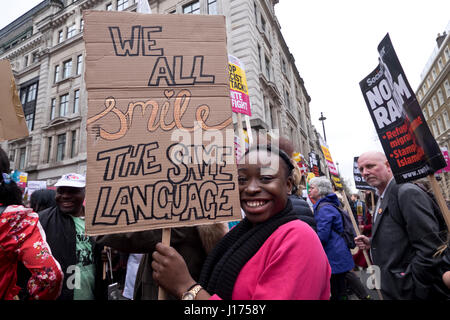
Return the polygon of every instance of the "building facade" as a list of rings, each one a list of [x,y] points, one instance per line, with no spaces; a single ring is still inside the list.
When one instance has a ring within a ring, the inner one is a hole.
[[[437,45],[426,66],[421,76],[421,81],[417,90],[416,95],[421,106],[425,118],[432,133],[440,147],[445,148],[449,151],[450,125],[449,116],[450,106],[450,30],[447,29],[442,35],[440,33],[436,39]],[[439,174],[440,179],[439,183],[446,199],[450,200],[450,177],[448,172]]]
[[[0,31],[0,59],[8,59],[11,63],[30,134],[27,138],[3,142],[2,147],[8,152],[13,169],[28,172],[28,180],[46,180],[50,186],[64,173],[71,172],[86,174],[86,132],[87,98],[84,79],[84,65],[85,49],[83,39],[83,10],[91,9],[96,10],[136,11],[137,0],[45,0]],[[315,132],[311,122],[309,107],[311,99],[296,67],[294,58],[283,38],[274,9],[279,0],[148,0],[153,14],[219,14],[225,16],[228,40],[228,54],[235,56],[244,62],[252,112],[250,122],[253,129],[270,131],[273,136],[287,137],[293,141],[295,149],[308,159],[308,153],[313,150],[323,158],[321,150],[317,148]]]

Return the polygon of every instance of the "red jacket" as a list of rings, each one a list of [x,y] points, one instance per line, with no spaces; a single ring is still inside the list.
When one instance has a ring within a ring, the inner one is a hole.
[[[55,260],[51,254],[50,249],[45,239],[45,234],[40,225],[37,214],[30,209],[22,206],[12,205],[6,208],[0,215],[0,299],[11,300],[19,293],[20,289],[16,284],[17,278],[17,265],[18,261],[22,261],[32,274],[27,287],[31,299],[49,300],[57,298],[61,291],[63,276],[59,263]]]

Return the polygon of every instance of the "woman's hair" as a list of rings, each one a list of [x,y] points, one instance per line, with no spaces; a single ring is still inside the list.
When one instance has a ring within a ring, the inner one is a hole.
[[[8,157],[5,151],[0,147],[0,203],[4,206],[15,205],[19,205],[23,204],[22,199],[22,191],[13,180],[9,178],[8,174],[10,173],[10,165]]]
[[[30,201],[30,206],[33,210],[34,212],[38,212],[43,210],[47,208],[55,206],[56,204],[55,196],[56,194],[55,190],[47,189],[40,189],[35,191],[31,194]]]
[[[245,152],[244,156],[248,154],[253,151],[261,151],[259,150],[269,151],[269,152],[279,156],[283,161],[281,161],[285,164],[287,173],[287,177],[290,177],[294,168],[293,163],[292,165],[291,158],[282,150],[277,148],[270,145],[257,145],[251,147]]]
[[[310,185],[314,185],[318,190],[319,197],[322,197],[328,194],[333,193],[332,185],[330,181],[330,180],[325,177],[313,177],[309,182]]]

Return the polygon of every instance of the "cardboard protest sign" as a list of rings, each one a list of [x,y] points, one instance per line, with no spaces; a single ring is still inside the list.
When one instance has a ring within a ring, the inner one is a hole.
[[[229,221],[241,219],[234,151],[234,134],[230,104],[228,61],[226,46],[225,18],[221,16],[177,15],[162,15],[116,12],[84,11],[86,55],[86,85],[88,93],[86,225],[87,233],[93,235],[195,225]]]
[[[0,101],[2,102],[0,105],[0,141],[5,140],[19,139],[29,135],[21,102],[20,101],[16,87],[14,77],[12,73],[10,62],[7,60],[0,60]]]
[[[355,185],[356,189],[366,190],[375,191],[376,189],[370,186],[365,180],[362,176],[359,170],[358,165],[358,158],[360,157],[354,157],[353,170]]]
[[[245,72],[245,68],[242,62],[237,58],[233,56],[229,55],[229,74],[230,92],[232,111],[236,113],[241,113],[246,115],[251,116],[251,112],[250,101],[248,93],[248,89]]]
[[[424,118],[422,111],[414,93],[410,86],[402,67],[395,52],[388,33],[378,46],[380,58],[378,67],[359,83],[366,103],[385,153],[397,183],[401,183],[413,180],[429,175],[446,166],[443,156]]]
[[[327,144],[323,139],[319,138],[320,144],[327,164],[331,177],[333,183],[337,189],[342,189],[343,187],[342,183],[340,180],[339,173],[335,165],[334,164],[332,157]]]

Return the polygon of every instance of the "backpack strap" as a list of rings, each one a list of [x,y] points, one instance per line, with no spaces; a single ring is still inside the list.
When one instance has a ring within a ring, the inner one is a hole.
[[[337,209],[340,214],[341,219],[343,228],[343,232],[339,232],[333,228],[331,230],[338,234],[339,236],[343,237],[345,231],[344,224],[344,219],[343,214],[340,208],[334,204],[330,202],[321,202],[317,207],[317,211],[324,206],[327,205],[333,206],[336,210]]]

